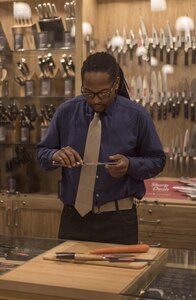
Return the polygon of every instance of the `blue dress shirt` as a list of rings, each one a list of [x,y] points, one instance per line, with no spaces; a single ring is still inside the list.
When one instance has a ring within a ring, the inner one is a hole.
[[[121,178],[113,178],[108,172],[105,166],[98,166],[94,194],[94,205],[100,205],[110,201],[117,200],[131,196],[141,199],[145,193],[145,189],[144,180],[158,175],[162,170],[165,164],[166,158],[160,141],[151,118],[145,108],[133,101],[118,95],[114,101],[100,117],[102,124],[102,133],[99,160],[101,162],[109,161],[109,155],[122,154],[129,158],[129,167],[126,175]],[[41,166],[47,170],[52,170],[57,167],[52,166],[52,157],[55,152],[63,147],[69,146],[76,150],[83,159],[85,143],[89,124],[93,117],[93,112],[82,95],[74,98],[66,101],[59,106],[54,115],[47,133],[43,139],[38,145],[38,159]],[[81,167],[77,167],[71,169],[62,167],[61,200],[66,204],[74,205],[79,179]]]

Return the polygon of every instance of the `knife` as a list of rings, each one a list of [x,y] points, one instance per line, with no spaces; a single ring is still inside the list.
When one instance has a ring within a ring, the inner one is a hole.
[[[190,150],[191,164],[191,168],[193,171],[194,177],[195,175],[195,171],[196,167],[195,169],[196,157],[196,124],[193,124],[193,126],[191,130],[190,139]]]
[[[189,172],[189,168],[190,152],[190,138],[189,131],[187,128],[184,135],[183,145],[182,154],[183,158],[184,157],[186,170],[186,174],[190,173]]]
[[[148,61],[149,61],[150,57],[149,48],[150,44],[150,40],[147,33],[146,27],[144,21],[144,20],[141,16],[140,21],[141,28],[143,43],[143,47],[147,50],[145,55],[143,55],[143,60]]]
[[[160,70],[158,73],[158,80],[157,84],[158,94],[157,109],[157,119],[160,120],[162,119],[162,97],[163,93],[162,88],[162,78]]]
[[[173,186],[173,189],[176,190],[177,190],[186,194],[188,193],[192,193],[192,194],[196,195],[196,188],[195,187],[181,186]]]
[[[158,44],[159,46],[159,41],[157,32],[155,27],[153,23],[152,28],[152,42],[153,56],[156,57],[156,52]]]
[[[166,120],[167,118],[167,109],[168,95],[167,80],[167,74],[164,73],[163,76],[163,99],[162,114],[163,120]]]
[[[167,31],[166,38],[166,63],[169,64],[170,64],[170,53],[173,48],[173,38],[171,30],[169,23],[170,22],[167,22],[166,33]]]
[[[89,254],[77,253],[68,253],[64,252],[58,253],[58,251],[55,255],[57,259],[59,259],[72,260],[76,262],[95,261],[107,261],[112,263],[113,262],[147,262],[149,263],[155,261],[151,259],[141,259],[133,257],[125,257],[121,258],[114,256],[106,256]]]
[[[191,82],[191,94],[190,109],[190,117],[192,122],[195,122],[196,117],[195,116],[195,112],[196,96],[196,79],[194,78]]]
[[[151,74],[151,78],[150,95],[150,113],[152,118],[154,118],[154,105],[157,101],[158,97],[157,88],[157,78],[155,70],[154,72],[153,70]]]
[[[196,64],[196,21],[195,24],[195,28],[194,33],[192,37],[192,64]]]
[[[133,51],[135,46],[137,46],[137,42],[135,38],[133,30],[130,30],[130,37],[128,45],[129,46],[130,60],[133,61]]]
[[[149,102],[149,86],[148,79],[146,75],[144,75],[142,85],[142,104],[145,108],[146,104],[147,106]]]
[[[166,40],[165,33],[163,28],[161,28],[160,31],[160,37],[159,41],[160,45],[159,48],[160,46],[160,61],[163,62],[163,51],[166,45]]]
[[[178,65],[177,64],[178,51],[182,46],[182,42],[181,31],[177,31],[176,34],[174,46],[174,50],[173,63],[174,65]]]
[[[187,79],[185,79],[181,82],[183,83],[182,88],[183,88],[182,93],[183,102],[184,106],[184,118],[187,119],[189,118],[189,85]]]
[[[134,101],[136,98],[137,92],[136,81],[135,76],[132,76],[131,81],[131,85],[130,89],[131,93],[131,97]]]
[[[86,166],[84,165],[89,166],[94,166],[98,165],[96,166],[113,165],[117,165],[117,162],[83,162],[83,164],[79,163],[81,162],[76,162],[76,165],[80,166],[78,165],[84,166],[82,165]],[[52,165],[56,166],[60,166],[65,167],[67,166],[64,166],[61,162],[57,161],[52,161]]]
[[[143,86],[142,82],[142,78],[141,75],[138,75],[136,79],[136,102],[141,104],[142,102],[142,84]]]
[[[190,30],[186,29],[185,34],[185,38],[184,47],[185,55],[184,62],[185,66],[188,66],[189,64],[188,58],[189,56],[189,49],[192,48],[191,35],[191,34]]]
[[[174,170],[177,171],[178,161],[180,148],[179,141],[179,135],[177,134],[174,140],[174,148],[173,152],[174,156],[173,158],[174,166]]]

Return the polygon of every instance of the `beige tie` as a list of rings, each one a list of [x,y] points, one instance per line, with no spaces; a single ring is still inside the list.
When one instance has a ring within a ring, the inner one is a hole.
[[[94,189],[97,167],[97,165],[92,165],[88,166],[83,164],[81,171],[80,177],[77,194],[76,196],[75,207],[82,217],[92,210]],[[100,148],[101,134],[101,122],[99,118],[99,114],[95,113],[94,117],[89,126],[86,142],[84,154],[84,162],[98,162],[99,152]]]

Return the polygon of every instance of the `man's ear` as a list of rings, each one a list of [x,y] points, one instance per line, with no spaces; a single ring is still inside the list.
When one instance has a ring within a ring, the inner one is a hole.
[[[116,79],[115,88],[115,90],[118,90],[120,82],[120,78],[119,75]]]

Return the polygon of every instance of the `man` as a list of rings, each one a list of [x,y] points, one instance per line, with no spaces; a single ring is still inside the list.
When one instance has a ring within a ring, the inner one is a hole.
[[[166,158],[151,118],[146,110],[134,101],[130,100],[125,79],[122,71],[114,57],[105,52],[98,52],[87,57],[83,64],[81,71],[82,86],[80,95],[61,104],[57,109],[51,122],[47,135],[38,145],[38,159],[42,167],[48,170],[56,169],[52,162],[59,162],[62,166],[61,199],[64,203],[59,230],[59,238],[121,244],[138,244],[138,236],[137,212],[134,199],[141,199],[145,193],[144,180],[157,175],[163,170]],[[77,194],[81,171],[83,167],[83,159],[86,140],[89,125],[95,113],[99,115],[102,127],[101,140],[98,162],[116,162],[116,165],[98,165],[94,187],[92,210],[82,217],[74,206]]]

